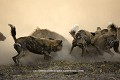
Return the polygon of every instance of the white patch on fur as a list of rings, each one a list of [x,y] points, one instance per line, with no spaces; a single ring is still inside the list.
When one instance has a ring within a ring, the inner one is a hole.
[[[72,26],[71,33],[73,31],[77,32],[79,30],[79,26],[80,25],[76,24]]]
[[[19,45],[17,46],[21,47],[21,44],[17,43],[14,44]]]
[[[107,26],[107,29],[110,30],[110,28],[111,30],[110,25],[115,24],[113,22],[109,22]]]
[[[108,26],[112,24],[113,24],[113,22],[109,22],[108,25]]]

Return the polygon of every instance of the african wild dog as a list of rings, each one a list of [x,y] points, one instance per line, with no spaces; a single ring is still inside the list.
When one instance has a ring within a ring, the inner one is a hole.
[[[19,66],[19,59],[24,56],[25,56],[25,52],[23,52],[27,50],[33,53],[42,55],[43,54],[44,55],[44,59],[48,59],[52,57],[49,55],[51,52],[56,52],[61,50],[62,48],[62,40],[47,39],[45,38],[36,38],[31,36],[21,37],[17,39],[16,38],[16,30],[15,26],[14,26],[10,24],[8,24],[11,28],[11,34],[15,42],[14,45],[15,50],[19,53],[17,55],[13,57],[13,59],[17,66],[18,64]]]
[[[71,54],[74,47],[78,46],[79,47],[82,49],[82,57],[86,52],[89,53],[87,49],[88,45],[91,45],[97,49],[100,54],[101,54],[99,50],[96,46],[92,44],[92,40],[94,36],[91,34],[92,33],[85,30],[79,30],[78,33],[76,29],[79,29],[76,27],[80,27],[78,25],[74,25],[73,29],[69,32],[71,34],[73,38],[72,45],[70,53]]]
[[[118,28],[115,24],[111,23],[113,24],[109,24],[107,28],[108,29],[103,29],[99,31],[99,35],[97,30],[95,33],[95,35],[93,41],[94,45],[95,45],[100,49],[103,51],[109,53],[112,57],[114,55],[113,51],[112,53],[110,49],[113,48],[113,49],[116,53],[120,53],[119,48],[119,40],[117,39],[118,33]]]

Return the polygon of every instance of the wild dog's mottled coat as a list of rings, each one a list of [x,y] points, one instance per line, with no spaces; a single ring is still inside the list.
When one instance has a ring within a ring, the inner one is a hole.
[[[95,45],[100,49],[108,53],[112,56],[115,54],[109,50],[112,48],[113,48],[115,52],[120,53],[119,48],[119,40],[117,39],[118,35],[118,29],[115,24],[111,23],[113,24],[108,25],[107,29],[104,29],[100,31],[99,30],[100,34],[97,34],[97,30],[94,37],[95,40],[92,42],[94,42],[94,46]]]
[[[15,26],[14,26],[10,24],[9,25],[11,28],[11,34],[15,42],[14,47],[18,53],[18,55],[14,56],[13,59],[16,64],[19,65],[19,59],[25,55],[25,52],[23,52],[27,50],[36,54],[43,54],[44,55],[44,59],[46,59],[50,58],[49,54],[52,52],[56,52],[61,50],[62,48],[62,40],[47,39],[45,38],[36,38],[31,36],[21,37],[17,39],[16,38],[16,31]],[[24,53],[21,53],[22,52]]]
[[[88,53],[87,46],[90,45],[94,46],[98,51],[99,51],[96,46],[92,45],[92,39],[93,41],[94,36],[91,34],[92,33],[85,30],[79,30],[77,33],[75,30],[73,34],[73,30],[71,30],[70,33],[74,39],[73,38],[72,45],[70,53],[70,55],[74,47],[79,46],[82,50],[82,57],[87,51]]]

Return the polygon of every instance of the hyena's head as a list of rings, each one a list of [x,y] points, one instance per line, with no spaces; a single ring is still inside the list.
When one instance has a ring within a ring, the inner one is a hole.
[[[51,40],[52,44],[51,43],[52,47],[52,51],[57,52],[55,51],[60,51],[62,49],[63,45],[62,40]]]
[[[6,38],[0,31],[0,41],[4,41]]]

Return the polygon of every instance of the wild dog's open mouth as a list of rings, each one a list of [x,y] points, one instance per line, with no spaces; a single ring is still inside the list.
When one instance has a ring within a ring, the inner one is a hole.
[[[83,47],[83,44],[82,43],[78,43],[77,46],[82,47]]]

